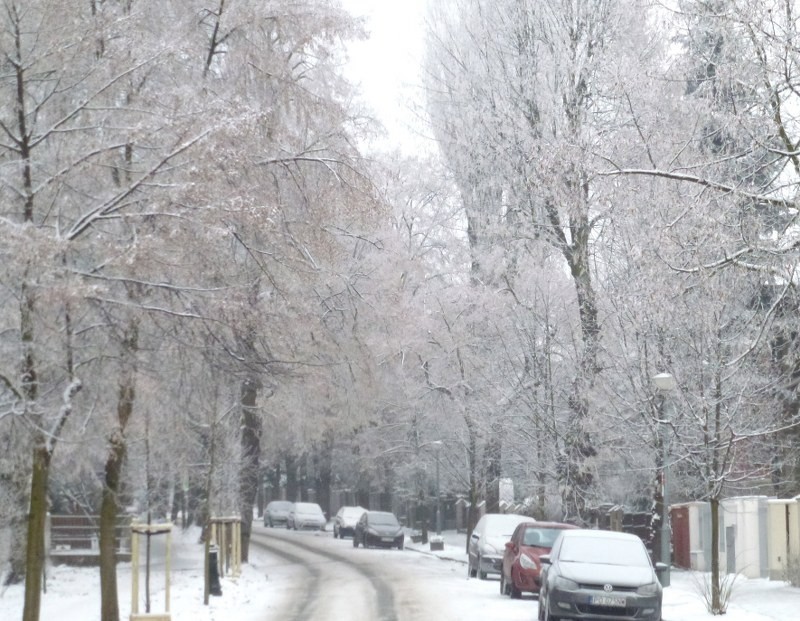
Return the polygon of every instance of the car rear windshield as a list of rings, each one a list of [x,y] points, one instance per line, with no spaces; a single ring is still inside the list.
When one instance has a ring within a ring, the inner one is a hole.
[[[343,516],[349,518],[358,518],[364,513],[364,509],[358,509],[354,508],[352,509],[345,509],[343,512]]]
[[[522,520],[515,516],[498,515],[496,516],[492,516],[492,519],[487,520],[485,527],[485,532],[486,536],[504,536],[510,538],[513,534],[516,528]]]
[[[645,548],[641,542],[634,540],[628,540],[601,538],[576,537],[564,541],[559,554],[559,559],[563,562],[575,562],[642,567],[646,567],[650,565]]]
[[[374,524],[400,526],[396,518],[393,514],[387,513],[374,513],[369,515],[369,523]]]
[[[524,545],[529,546],[535,546],[552,548],[553,544],[558,536],[564,529],[552,528],[543,529],[529,528],[525,532],[523,542]]]

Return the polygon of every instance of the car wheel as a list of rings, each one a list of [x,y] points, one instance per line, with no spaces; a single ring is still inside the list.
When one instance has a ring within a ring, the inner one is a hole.
[[[404,548],[404,542],[402,542],[397,545],[398,550],[403,550]]]
[[[354,548],[358,548],[358,540],[356,536],[354,534],[353,541],[353,546]]]
[[[473,568],[471,558],[469,558],[468,563],[468,578],[475,578],[477,575],[477,570]]]
[[[508,586],[509,594],[512,599],[520,599],[522,595],[521,590],[517,588],[513,580],[513,578]]]
[[[487,578],[487,572],[486,572],[481,569],[482,567],[482,560],[481,556],[478,556],[477,563],[477,568],[478,578],[481,580],[486,580]]]
[[[540,600],[540,621],[559,621],[559,618],[553,615],[549,611],[549,604],[542,605]]]
[[[334,539],[339,538],[339,534],[336,528],[334,527],[333,533]]]

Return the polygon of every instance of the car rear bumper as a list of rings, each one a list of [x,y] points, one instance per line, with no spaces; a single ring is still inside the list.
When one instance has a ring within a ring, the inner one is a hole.
[[[384,537],[376,535],[367,532],[364,537],[365,544],[369,546],[382,547],[398,547],[403,545],[404,541],[404,535],[400,535],[396,537]]]
[[[270,517],[265,517],[265,524],[278,525],[284,525],[288,522],[287,517],[281,517],[274,516]]]

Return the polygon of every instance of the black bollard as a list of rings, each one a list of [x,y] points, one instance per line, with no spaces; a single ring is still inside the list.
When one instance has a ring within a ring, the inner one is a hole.
[[[216,545],[209,546],[209,591],[211,595],[217,596],[221,596],[222,592],[218,568],[218,549]]]

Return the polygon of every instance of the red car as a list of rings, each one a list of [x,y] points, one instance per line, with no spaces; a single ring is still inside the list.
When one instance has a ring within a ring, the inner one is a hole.
[[[564,530],[578,528],[572,525],[554,522],[525,522],[517,526],[510,541],[505,544],[500,584],[501,595],[509,595],[513,598],[520,598],[523,591],[538,594],[541,584],[540,580],[541,564],[538,557],[549,553],[558,535]]]

